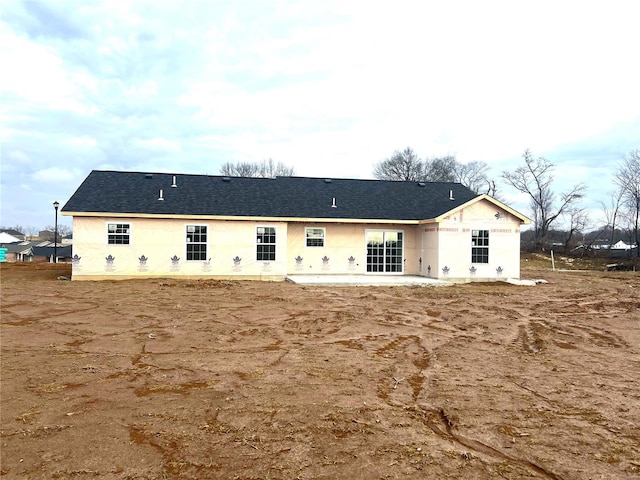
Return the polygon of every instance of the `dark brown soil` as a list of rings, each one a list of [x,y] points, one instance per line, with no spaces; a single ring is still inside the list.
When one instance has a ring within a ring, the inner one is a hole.
[[[71,274],[66,265],[2,264],[1,269],[1,475],[8,479],[165,479],[393,479],[397,478],[534,479],[632,479],[640,476],[640,275],[630,272],[557,272],[524,269],[524,278],[545,278],[549,283],[527,288],[503,284],[475,284],[441,288],[415,287],[308,287],[284,283],[155,280],[86,282],[58,281],[58,276]]]

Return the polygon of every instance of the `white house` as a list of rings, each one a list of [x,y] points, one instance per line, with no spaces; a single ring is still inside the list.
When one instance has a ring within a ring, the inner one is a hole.
[[[613,245],[612,245],[611,249],[616,250],[630,250],[636,246],[634,245],[628,244],[622,240],[620,240]]]
[[[487,280],[520,276],[520,227],[531,222],[525,216],[487,195],[477,195],[459,183],[427,183],[296,177],[279,177],[272,179],[107,171],[92,171],[62,209],[61,214],[73,216],[74,247],[73,280],[118,279],[141,277],[222,278],[281,280],[293,274],[416,275],[460,281]]]
[[[16,243],[21,241],[24,239],[21,239],[4,231],[0,231],[0,244],[5,244]]]

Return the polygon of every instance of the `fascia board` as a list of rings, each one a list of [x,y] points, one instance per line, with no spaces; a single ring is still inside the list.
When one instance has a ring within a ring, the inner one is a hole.
[[[180,214],[154,214],[111,212],[76,212],[68,211],[61,213],[66,216],[83,217],[135,218],[168,219],[194,219],[205,220],[238,221],[277,222],[332,223],[371,224],[369,223],[386,224],[420,224],[421,220],[406,220],[400,219],[396,220],[382,219],[360,219],[338,218],[289,217],[273,217],[251,216],[188,215]]]

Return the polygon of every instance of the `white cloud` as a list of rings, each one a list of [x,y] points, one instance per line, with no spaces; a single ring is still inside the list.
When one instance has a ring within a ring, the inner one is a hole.
[[[152,138],[148,139],[139,139],[134,142],[141,147],[147,149],[163,151],[170,152],[176,152],[180,150],[180,146],[179,143],[163,138]]]
[[[46,108],[84,112],[85,108],[77,97],[73,84],[70,80],[70,76],[54,48],[44,45],[35,44],[24,38],[13,36],[3,27],[0,31],[0,43],[4,44],[0,52],[0,64],[5,66],[10,74],[3,75],[3,79],[0,83],[0,93],[8,98],[12,98],[11,102],[4,105],[10,109],[18,101],[36,108],[40,105]]]
[[[7,153],[7,157],[10,162],[15,162],[16,164],[20,164],[25,165],[29,164],[30,160],[29,156],[24,152],[20,150],[12,150]]]
[[[592,198],[603,195],[609,176],[593,165],[614,161],[633,148],[640,148],[640,97],[637,93],[640,75],[635,66],[637,2],[621,0],[608,5],[589,1],[538,2],[486,1],[417,2],[400,0],[391,3],[329,1],[153,2],[143,1],[101,2],[81,0],[74,2],[11,2],[4,6],[0,24],[1,60],[5,72],[0,83],[3,184],[32,181],[34,190],[60,189],[60,182],[78,182],[93,168],[213,173],[226,161],[256,161],[270,157],[294,166],[299,175],[370,178],[374,163],[409,145],[422,156],[453,154],[461,161],[483,160],[491,164],[496,179],[501,171],[519,163],[525,147],[563,166],[556,177],[560,191],[577,178],[594,185]],[[527,211],[521,197],[513,195],[514,207]]]
[[[82,178],[82,172],[78,169],[67,169],[59,167],[52,167],[34,172],[30,177],[37,182],[50,183],[67,182],[76,181]]]
[[[97,147],[98,144],[95,138],[85,135],[79,136],[73,137],[66,139],[66,143],[73,148],[90,149]]]

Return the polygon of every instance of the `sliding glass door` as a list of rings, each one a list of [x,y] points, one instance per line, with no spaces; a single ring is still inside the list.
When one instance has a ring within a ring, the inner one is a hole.
[[[367,273],[403,273],[403,233],[399,231],[366,231],[367,255]]]

